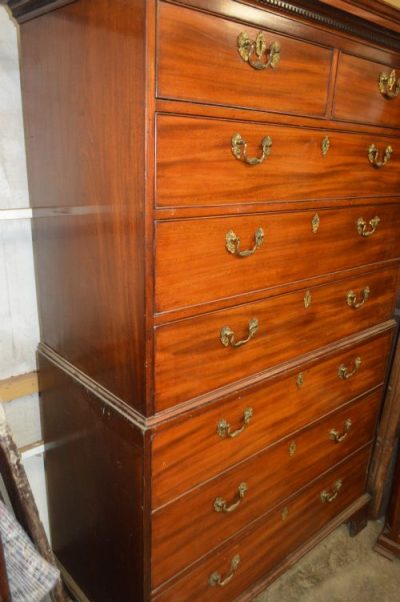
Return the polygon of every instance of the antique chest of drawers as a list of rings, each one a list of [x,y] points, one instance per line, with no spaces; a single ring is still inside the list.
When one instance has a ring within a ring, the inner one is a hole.
[[[353,534],[365,524],[369,502],[378,490],[371,471],[396,329],[395,311],[399,277],[400,235],[400,14],[380,1],[284,2],[277,0],[9,0],[9,6],[21,24],[22,84],[41,333],[39,352],[41,399],[52,542],[66,581],[78,599],[94,602],[189,602],[250,600],[340,523],[351,522]]]

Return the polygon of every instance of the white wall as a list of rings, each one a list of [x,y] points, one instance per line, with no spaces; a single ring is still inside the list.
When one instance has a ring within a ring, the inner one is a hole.
[[[0,380],[36,370],[36,349],[39,338],[31,233],[31,223],[29,217],[29,207],[20,87],[17,29],[4,6],[0,6]],[[37,394],[5,403],[6,415],[18,445],[23,448],[41,441],[41,429]],[[28,453],[24,462],[44,523],[47,528],[47,511],[45,495],[43,461],[42,455]]]

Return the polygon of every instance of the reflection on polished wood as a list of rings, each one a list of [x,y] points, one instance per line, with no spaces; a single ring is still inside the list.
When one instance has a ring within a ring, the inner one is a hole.
[[[391,393],[383,400],[397,328],[394,311],[400,282],[399,109],[393,72],[400,69],[399,13],[378,1],[334,0],[330,3],[271,0],[131,0],[9,0],[10,9],[21,24],[22,80],[40,324],[40,387],[52,542],[64,572],[78,597],[96,602],[131,602],[209,600],[247,602],[340,523],[349,522],[353,534],[364,526],[373,490],[373,506],[385,491],[379,476],[388,459],[379,454],[376,426],[394,442],[387,426],[399,409]],[[390,74],[382,95],[379,76]]]

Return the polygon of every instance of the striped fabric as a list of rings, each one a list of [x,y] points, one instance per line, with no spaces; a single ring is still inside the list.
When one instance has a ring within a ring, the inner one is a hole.
[[[0,532],[4,550],[4,554],[12,602],[40,602],[51,591],[59,577],[59,571],[40,556],[34,547],[31,541],[14,517],[0,499]]]

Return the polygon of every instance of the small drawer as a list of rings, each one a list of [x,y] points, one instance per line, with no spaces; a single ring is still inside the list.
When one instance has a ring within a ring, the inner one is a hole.
[[[366,486],[366,474],[371,449],[368,446],[315,481],[295,497],[279,506],[257,522],[244,533],[239,534],[204,560],[197,563],[179,580],[169,588],[161,592],[154,592],[153,599],[157,602],[188,602],[192,600],[222,601],[233,600],[248,587],[265,575],[314,535],[337,515],[362,496]],[[162,560],[165,565],[174,562],[168,551]],[[232,573],[232,577],[224,587],[217,585]],[[331,503],[322,500],[332,499]]]
[[[287,200],[357,198],[399,195],[400,177],[400,140],[373,134],[349,133],[244,122],[165,115],[160,114],[157,120],[156,201],[157,207],[204,206],[222,206],[240,203],[263,203]]]
[[[169,427],[156,430],[153,437],[152,462],[153,508],[159,507],[204,481],[208,480],[250,456],[336,409],[365,392],[381,384],[384,378],[386,362],[392,339],[392,331],[373,339],[338,352],[311,365],[306,365],[301,372],[291,373],[277,379],[249,387],[205,408],[200,409],[174,421]],[[338,377],[340,366],[353,366],[358,356],[362,362],[359,373],[355,378],[343,379]],[[186,465],[191,470],[182,470]]]
[[[372,62],[368,60],[342,53],[340,57],[337,76],[334,110],[334,115],[336,119],[340,120],[381,125],[396,128],[400,127],[400,72],[400,68],[394,71],[394,67],[387,65]]]
[[[368,274],[269,298],[220,311],[213,312],[164,325],[156,328],[155,369],[155,394],[157,411],[161,410],[258,373],[284,362],[390,319],[393,315],[396,292],[397,268]],[[358,308],[348,303],[350,299],[356,304]]]
[[[252,215],[162,222],[157,224],[156,241],[156,311],[161,312],[203,304],[213,301],[237,296],[340,271],[400,257],[400,205],[381,205],[332,210],[302,211],[287,213],[267,213]],[[393,279],[381,288],[393,286]]]
[[[153,525],[152,552],[154,566],[153,571],[153,585],[157,586],[230,537],[235,533],[342,460],[371,441],[374,435],[377,414],[382,396],[382,388],[336,412],[320,422],[294,435],[246,461],[172,502],[153,514]],[[168,556],[168,563],[163,562]]]
[[[321,116],[325,114],[332,56],[332,49],[267,31],[261,31],[253,27],[174,5],[160,2],[158,15],[157,92],[158,97],[289,113]],[[260,57],[255,52],[256,40],[260,49]]]

